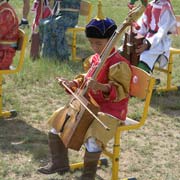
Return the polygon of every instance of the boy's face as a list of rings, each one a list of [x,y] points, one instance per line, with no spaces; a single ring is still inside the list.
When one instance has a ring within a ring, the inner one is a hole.
[[[105,47],[109,39],[104,39],[92,38],[88,38],[89,41],[91,46],[95,53],[100,54],[101,54],[102,51]]]

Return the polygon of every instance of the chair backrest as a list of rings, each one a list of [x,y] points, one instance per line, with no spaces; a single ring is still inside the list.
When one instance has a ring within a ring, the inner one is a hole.
[[[177,27],[178,34],[180,35],[180,15],[176,15]]]
[[[143,108],[142,113],[138,120],[137,119],[135,120],[127,117],[125,121],[125,126],[120,127],[120,130],[125,130],[136,129],[140,127],[144,124],[147,117],[148,111],[149,106],[150,104],[152,93],[154,87],[155,81],[155,79],[152,75],[137,67],[132,65],[132,79],[130,87],[130,94],[131,96],[139,99],[144,101],[143,104]]]
[[[149,84],[152,77],[152,76],[143,70],[135,66],[132,66],[132,81],[130,87],[130,95],[136,97],[137,97],[141,99],[145,99],[148,92]]]
[[[122,131],[127,131],[137,129],[144,125],[145,121],[147,118],[148,108],[150,103],[152,92],[155,82],[155,81],[154,77],[143,70],[135,66],[132,66],[132,79],[130,93],[131,95],[141,99],[144,99],[143,104],[144,102],[143,110],[142,114],[139,120],[133,119],[127,117],[125,121],[117,127],[116,132],[114,136],[113,148],[112,152],[107,149],[103,150],[103,153],[111,159],[112,163],[112,175],[111,179],[114,180],[118,179],[119,165],[120,147],[121,145],[120,140]]]
[[[86,1],[81,1],[80,8],[80,14],[81,16],[85,16],[86,18],[86,23],[88,23],[89,22],[91,18],[92,8],[92,4],[90,2]]]
[[[18,31],[19,37],[17,43],[17,49],[15,50],[20,50],[18,51],[22,50],[24,39],[25,34],[23,30],[19,29]]]

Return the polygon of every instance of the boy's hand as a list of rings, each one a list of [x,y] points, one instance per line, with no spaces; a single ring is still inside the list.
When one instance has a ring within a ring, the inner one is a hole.
[[[64,87],[63,84],[63,83],[70,88],[76,85],[75,84],[73,81],[69,81],[64,78],[60,77],[56,77],[57,80],[60,86]]]
[[[87,82],[88,89],[89,88],[90,88],[95,91],[100,90],[99,83],[96,81],[90,78],[89,78]]]
[[[110,89],[110,85],[108,84],[104,84],[100,83],[95,80],[94,81],[91,77],[89,80],[88,78],[87,85],[89,89],[90,87],[93,91],[97,91],[100,90],[105,93],[109,93]]]

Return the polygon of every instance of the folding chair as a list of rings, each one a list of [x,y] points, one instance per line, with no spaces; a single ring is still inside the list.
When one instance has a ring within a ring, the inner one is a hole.
[[[8,74],[13,74],[18,72],[22,69],[23,61],[24,63],[25,50],[27,42],[27,35],[25,35],[24,31],[19,29],[19,38],[17,44],[17,51],[21,51],[20,52],[18,63],[16,67],[13,67],[13,69],[5,70],[0,70],[0,118],[7,118],[14,117],[18,114],[17,113],[15,110],[7,111],[3,111],[2,108],[2,87],[3,75]]]
[[[84,32],[85,30],[85,25],[80,25],[80,21],[79,19],[78,25],[73,28],[68,28],[67,32],[72,32],[72,41],[71,45],[72,49],[72,60],[76,61],[77,60],[82,60],[76,56],[77,40],[77,32]],[[81,1],[80,10],[80,16],[83,16],[85,19],[85,23],[88,24],[88,22],[89,22],[91,18],[92,8],[92,4],[90,2],[86,1]]]
[[[166,74],[166,86],[162,87],[158,86],[155,90],[158,92],[160,92],[175,91],[180,90],[180,86],[178,86],[172,85],[172,75],[174,55],[175,55],[179,54],[180,56],[180,49],[171,47],[170,50],[170,55],[167,67],[165,68],[163,68],[155,67],[155,70],[162,72]],[[180,35],[180,15],[177,15],[176,17],[177,25],[178,35]]]
[[[146,118],[147,118],[148,110],[150,103],[153,88],[155,83],[155,79],[149,74],[147,73],[143,70],[135,66],[132,66],[132,74],[133,74],[130,91],[130,95],[134,98],[139,98],[137,99],[143,100],[143,109],[140,120],[135,120],[128,117],[126,119],[123,124],[118,126],[114,136],[114,143],[112,148],[112,152],[105,149],[103,152],[112,162],[112,175],[111,180],[118,180],[119,169],[120,149],[120,142],[121,134],[123,131],[127,131],[137,129],[144,125]],[[83,165],[82,161],[81,163],[75,163],[70,166],[72,170],[83,166]],[[105,158],[101,158],[99,163],[100,165],[106,163]],[[123,179],[126,180],[135,180],[135,178],[130,178],[128,179]]]

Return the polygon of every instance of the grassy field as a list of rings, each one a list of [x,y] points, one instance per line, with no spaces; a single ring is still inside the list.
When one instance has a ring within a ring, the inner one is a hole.
[[[61,76],[70,79],[75,75],[83,72],[82,62],[76,62],[70,61],[66,63],[56,63],[52,60],[41,59],[33,62],[29,57],[30,42],[28,43],[23,68],[18,74],[3,76],[3,97],[3,109],[6,110],[16,109],[18,112],[18,117],[11,119],[0,119],[0,180],[69,180],[81,173],[79,171],[61,176],[56,174],[47,176],[39,174],[36,171],[39,166],[46,163],[49,157],[47,142],[47,133],[49,129],[46,123],[48,118],[54,110],[66,103],[69,98],[61,87],[60,88],[55,80],[55,76]],[[180,91],[157,94],[153,94],[148,117],[144,126],[138,130],[123,133],[121,142],[120,173],[121,179],[128,177],[135,177],[139,180],[179,180],[180,174],[180,100]],[[126,16],[127,12],[127,1],[103,0],[103,8],[104,14],[116,20],[117,24],[120,24]],[[84,57],[92,53],[88,43],[85,41],[83,33],[79,36],[78,49],[78,55]],[[173,67],[173,84],[179,85],[180,73],[179,75],[180,67],[179,55],[176,55]],[[98,174],[105,180],[110,180],[111,166],[107,168],[99,169]],[[83,147],[80,152],[70,151],[70,159],[73,163],[76,159],[81,160],[83,156]],[[15,8],[21,19],[22,1],[18,0],[9,1]],[[174,9],[176,14],[180,14],[180,9],[179,0],[173,0]],[[173,37],[173,46],[180,47],[180,37]],[[161,84],[165,84],[165,74],[154,73],[156,77],[161,78]],[[97,0],[90,0],[93,4],[93,16],[96,16],[97,4]],[[131,116],[138,115],[138,106],[136,111],[132,111]],[[34,15],[30,12],[29,17],[31,23]],[[130,102],[130,108],[135,106],[136,102]],[[30,39],[30,29],[25,29]],[[18,58],[18,53],[15,59],[15,62]],[[68,33],[68,39],[70,40],[70,36]]]

